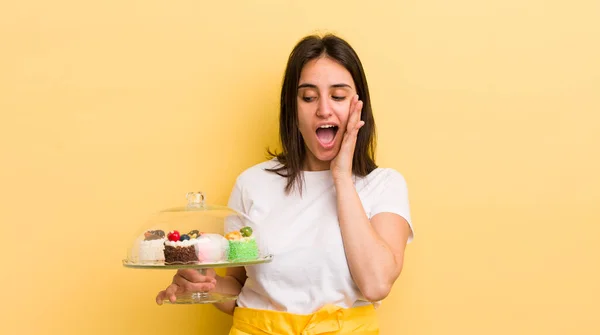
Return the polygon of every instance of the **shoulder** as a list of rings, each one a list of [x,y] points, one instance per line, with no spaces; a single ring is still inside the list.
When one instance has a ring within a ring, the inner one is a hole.
[[[281,165],[278,160],[274,158],[274,159],[267,160],[254,165],[246,169],[240,173],[236,179],[236,186],[240,188],[245,188],[257,184],[264,184],[268,180],[275,178],[282,178],[275,173],[267,170],[280,167]]]
[[[384,188],[391,186],[397,186],[406,187],[407,185],[406,180],[402,173],[395,169],[391,168],[379,167],[366,176],[367,182],[371,183],[375,183],[379,185]]]
[[[228,205],[234,209],[245,213],[247,209],[251,208],[253,202],[257,197],[262,198],[265,194],[270,195],[273,191],[275,177],[280,177],[276,174],[267,170],[278,167],[278,161],[274,160],[268,160],[254,165],[242,171],[237,177],[230,195]]]

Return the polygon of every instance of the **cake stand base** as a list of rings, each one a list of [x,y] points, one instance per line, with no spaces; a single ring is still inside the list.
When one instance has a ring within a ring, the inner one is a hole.
[[[229,301],[237,299],[237,296],[224,294],[213,292],[189,292],[176,295],[176,301],[172,302],[168,299],[163,300],[163,303],[176,304],[209,304],[220,303]],[[207,275],[207,268],[202,268],[197,270],[199,273],[205,276]]]
[[[191,293],[184,293],[180,295],[176,295],[176,301],[172,302],[168,299],[163,300],[163,303],[174,304],[209,304],[220,303],[235,300],[238,296],[231,295],[227,295],[214,292],[193,292]]]

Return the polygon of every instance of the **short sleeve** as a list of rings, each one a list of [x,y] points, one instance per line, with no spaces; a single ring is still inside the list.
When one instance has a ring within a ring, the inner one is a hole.
[[[247,225],[247,217],[245,211],[244,201],[243,197],[243,193],[238,179],[233,187],[229,197],[228,203],[228,207],[234,210],[242,216],[232,215],[228,216],[225,220],[225,225],[224,229],[225,233],[235,230],[238,230]]]
[[[238,178],[235,183],[229,197],[228,203],[228,207],[237,211],[241,213],[244,213],[244,205],[242,192],[239,180]]]
[[[374,216],[379,213],[387,212],[397,214],[403,217],[408,223],[411,231],[408,240],[408,244],[414,239],[414,232],[410,212],[407,184],[403,176],[398,172],[392,169],[387,169],[382,183],[380,184],[381,190],[376,200],[373,204],[371,211],[371,216]]]

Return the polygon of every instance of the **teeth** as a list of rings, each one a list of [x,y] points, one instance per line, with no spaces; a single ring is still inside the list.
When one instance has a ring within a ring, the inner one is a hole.
[[[333,125],[324,125],[322,126],[318,127],[320,128],[331,128],[336,126]]]

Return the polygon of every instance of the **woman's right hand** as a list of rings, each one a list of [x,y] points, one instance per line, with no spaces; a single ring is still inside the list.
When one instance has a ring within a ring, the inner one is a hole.
[[[173,278],[172,284],[168,286],[165,290],[159,292],[156,298],[156,302],[158,305],[162,305],[163,300],[168,299],[173,304],[176,300],[176,294],[181,294],[189,292],[207,292],[215,289],[217,281],[216,280],[216,273],[214,269],[206,269],[206,275],[202,275],[198,270],[192,269],[179,269]]]

